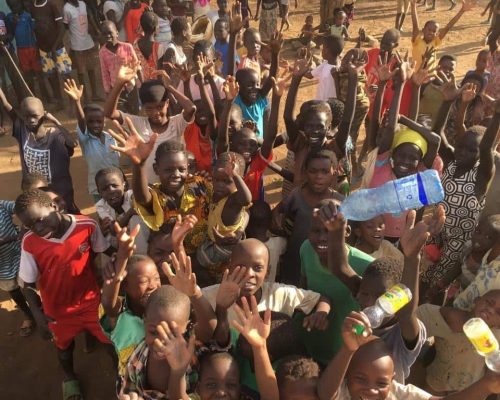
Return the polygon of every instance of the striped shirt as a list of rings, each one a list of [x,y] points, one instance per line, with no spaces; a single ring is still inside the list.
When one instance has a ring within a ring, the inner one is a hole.
[[[21,249],[21,240],[16,240],[0,245],[0,279],[5,280],[16,278],[19,270]],[[14,201],[0,200],[0,239],[17,236],[19,232],[19,230],[13,222],[14,207],[15,203]]]

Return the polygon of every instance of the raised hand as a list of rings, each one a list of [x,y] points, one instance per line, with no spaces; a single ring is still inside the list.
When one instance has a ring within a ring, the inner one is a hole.
[[[197,224],[198,220],[195,215],[190,214],[183,217],[180,215],[177,216],[171,235],[171,239],[173,244],[174,251],[182,246],[184,240],[187,235],[194,227]]]
[[[461,89],[457,86],[455,77],[452,73],[451,78],[448,78],[442,71],[438,71],[438,78],[442,83],[442,85],[438,87],[439,91],[442,93],[444,101],[451,101],[456,99],[461,93]]]
[[[313,214],[316,217],[320,218],[321,221],[326,229],[330,232],[341,232],[343,235],[346,229],[347,221],[341,212],[340,214],[338,207],[341,204],[337,201],[332,199],[328,203],[324,205],[319,209],[314,209]]]
[[[461,96],[463,102],[466,103],[470,103],[476,97],[477,93],[477,87],[475,84],[471,83],[467,83],[463,86]]]
[[[234,310],[238,316],[239,322],[233,319],[232,323],[233,327],[242,335],[243,335],[248,342],[253,347],[263,347],[266,345],[266,341],[270,334],[271,310],[267,309],[264,313],[264,319],[261,318],[258,310],[256,298],[252,295],[250,299],[251,305],[251,309],[246,298],[241,298],[242,308],[235,303]]]
[[[281,97],[288,86],[288,83],[293,75],[289,74],[287,76],[280,78],[271,77],[273,86],[273,92],[276,96]]]
[[[399,66],[399,73],[398,78],[399,76],[400,81],[404,83],[407,80],[411,79],[411,78],[413,74],[416,63],[415,61],[410,61],[409,58],[408,53],[407,51],[404,57],[402,57],[397,51],[396,53],[396,59],[398,60]]]
[[[233,76],[227,75],[226,80],[223,84],[223,91],[225,94],[227,100],[233,100],[238,95],[239,91],[239,86],[236,80]]]
[[[118,245],[117,258],[125,259],[130,257],[135,249],[135,239],[138,234],[140,230],[140,225],[136,224],[134,228],[128,233],[127,227],[121,227],[116,221],[114,224],[114,230],[118,241]],[[123,263],[122,269],[115,271],[114,279],[118,281],[123,281],[126,275],[126,263]]]
[[[216,306],[226,310],[230,308],[236,302],[239,297],[241,289],[244,286],[248,279],[247,272],[247,268],[238,266],[231,272],[233,273],[229,274],[229,270],[225,269],[216,297]]]
[[[121,146],[110,145],[110,148],[123,154],[129,157],[134,164],[139,165],[144,163],[153,151],[155,143],[159,134],[153,133],[150,137],[148,143],[140,136],[129,117],[124,118],[130,133],[128,133],[121,127],[117,121],[113,121],[114,127],[117,132],[110,129],[109,133]]]
[[[168,74],[165,70],[155,70],[154,72],[153,70],[152,76],[156,76],[159,80],[160,79],[164,87],[167,87],[171,85],[172,83],[171,77]]]
[[[68,79],[64,81],[64,89],[65,93],[75,101],[80,101],[83,95],[84,86],[82,85],[78,86],[75,81],[74,79]]]
[[[230,13],[229,20],[230,34],[237,34],[243,27],[243,20],[241,10],[241,6],[240,2],[236,1],[233,5]]]
[[[153,346],[153,351],[160,357],[164,358],[168,363],[172,371],[178,372],[187,370],[193,356],[195,345],[195,338],[194,334],[191,335],[188,343],[184,338],[178,326],[175,321],[162,321],[156,328],[158,336],[154,341]]]
[[[281,50],[283,43],[283,38],[281,33],[277,32],[275,32],[272,36],[269,43],[269,47],[273,55],[279,54]]]
[[[433,71],[429,71],[429,69],[425,68],[422,63],[422,65],[419,70],[415,71],[411,77],[412,82],[417,86],[420,86],[430,81],[432,74]]]
[[[347,64],[347,70],[348,74],[358,76],[364,69],[368,61],[368,56],[366,51],[360,49],[356,49],[356,51],[352,51]]]
[[[299,59],[295,61],[293,68],[293,76],[300,77],[304,76],[309,70],[311,65],[311,61],[305,58],[301,59]]]
[[[388,56],[385,52],[383,60],[379,55],[378,61],[378,65],[375,69],[375,73],[380,82],[386,82],[393,78],[398,72],[399,74],[399,68],[393,68],[391,71],[391,67],[388,61]]]
[[[127,83],[131,81],[135,78],[137,73],[137,69],[135,67],[133,68],[123,65],[119,68],[117,75],[116,80],[119,83]]]
[[[201,54],[197,57],[196,68],[197,74],[203,78],[204,77],[208,75],[212,74],[212,70],[214,66],[214,62],[210,60],[207,56]]]
[[[171,266],[165,262],[161,266],[164,273],[167,277],[171,285],[180,292],[185,293],[188,297],[192,297],[197,293],[198,289],[196,281],[196,275],[192,271],[191,258],[183,252],[181,252],[178,259],[174,252],[170,255]]]
[[[191,73],[187,64],[183,64],[180,66],[175,66],[176,71],[183,82],[189,82],[191,78]]]
[[[362,345],[374,339],[372,336],[372,331],[370,323],[367,317],[362,313],[353,311],[345,318],[342,327],[342,336],[344,345],[349,351],[354,352],[358,350]],[[361,330],[362,334],[358,334]]]

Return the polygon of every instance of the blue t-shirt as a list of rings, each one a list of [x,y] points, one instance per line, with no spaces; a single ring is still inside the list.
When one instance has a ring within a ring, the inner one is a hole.
[[[216,41],[214,45],[214,47],[216,55],[222,62],[223,63],[221,72],[224,78],[228,75],[229,65],[229,43],[227,42]],[[239,56],[235,53],[235,57],[234,64],[239,63]]]
[[[234,103],[241,107],[243,118],[245,120],[250,120],[254,121],[257,126],[258,131],[256,132],[258,138],[263,138],[263,133],[264,117],[265,111],[269,103],[267,97],[259,96],[254,104],[249,106],[244,103],[239,95],[235,98]]]
[[[17,48],[27,48],[36,47],[36,42],[34,34],[34,21],[31,16],[28,12],[24,11],[18,17],[13,13],[9,13],[6,19],[7,25],[7,29],[10,34],[14,36],[16,43]]]

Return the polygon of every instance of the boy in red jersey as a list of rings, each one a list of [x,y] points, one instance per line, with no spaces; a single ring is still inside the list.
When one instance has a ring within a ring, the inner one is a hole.
[[[74,338],[83,331],[87,331],[103,343],[110,343],[99,326],[98,309],[100,301],[100,290],[93,271],[92,254],[107,251],[109,244],[103,236],[96,222],[87,217],[61,213],[46,192],[38,190],[32,190],[23,193],[17,198],[14,211],[25,227],[31,230],[23,237],[19,277],[24,281],[25,295],[43,337],[54,341],[58,351],[58,358],[64,373],[63,390],[64,398],[81,399],[81,391],[73,367]],[[40,291],[42,302],[35,291],[37,287]]]

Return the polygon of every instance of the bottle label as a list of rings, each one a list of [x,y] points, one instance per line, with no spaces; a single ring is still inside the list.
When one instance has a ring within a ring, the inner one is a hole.
[[[499,345],[497,340],[489,327],[482,319],[478,318],[472,318],[464,324],[464,332],[477,351],[483,355],[495,351],[499,350]]]
[[[474,337],[469,337],[469,339],[474,346],[478,352],[485,354],[498,350],[498,343],[496,339],[492,340],[491,339],[488,333],[484,333],[486,334],[480,336]]]
[[[382,295],[380,299],[382,303],[389,303],[391,308],[391,314],[394,314],[402,308],[411,301],[411,299],[405,289],[405,288],[398,284],[392,287]]]

